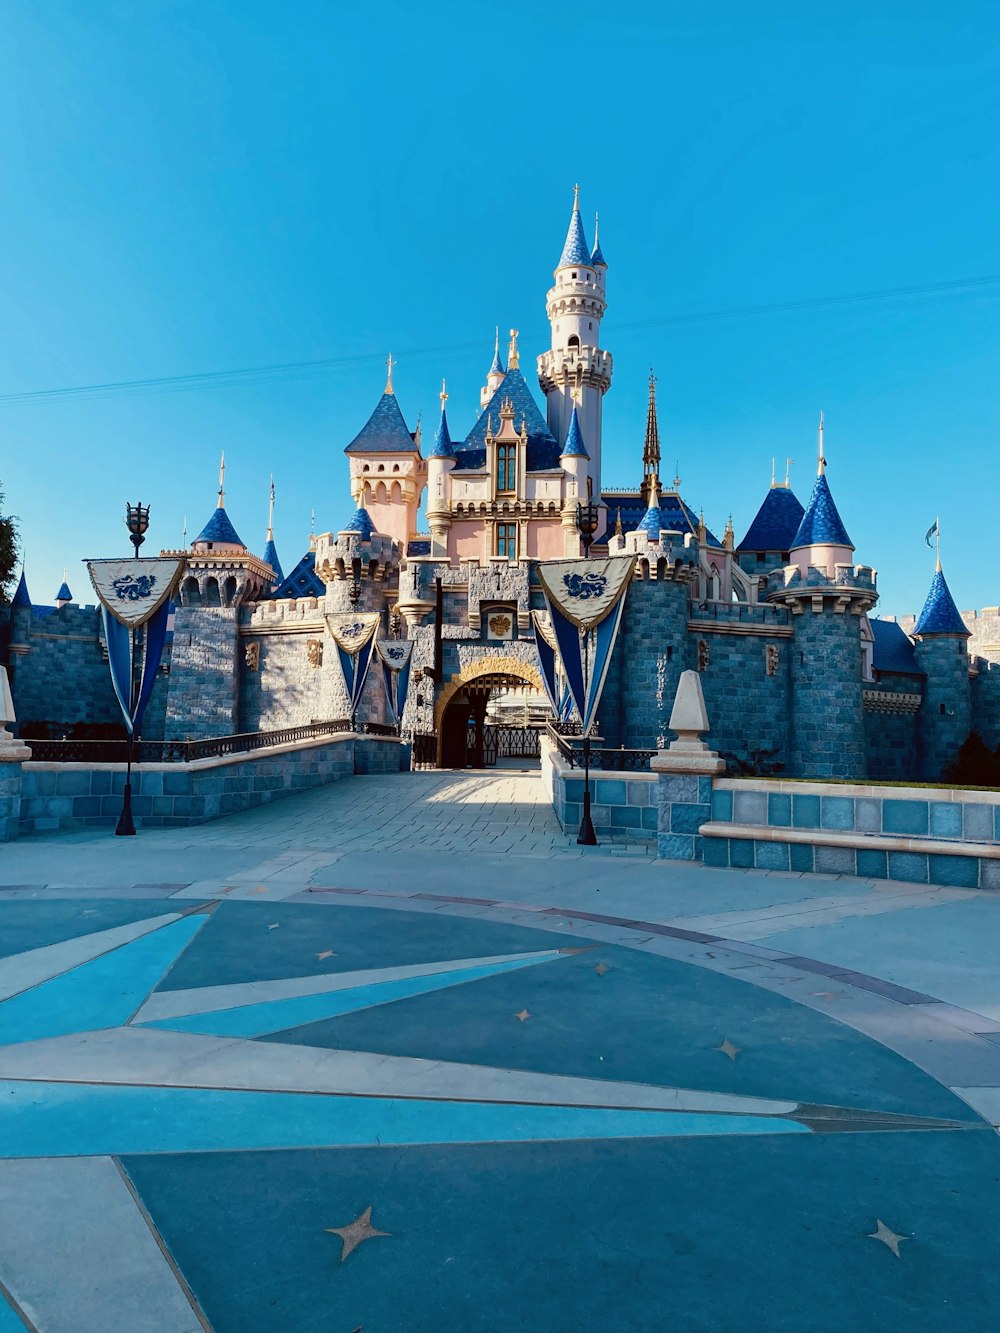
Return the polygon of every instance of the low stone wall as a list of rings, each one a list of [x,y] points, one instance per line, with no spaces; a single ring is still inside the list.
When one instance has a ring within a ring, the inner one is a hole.
[[[951,789],[895,788],[786,781],[715,779],[711,802],[711,819],[700,828],[706,865],[843,874],[970,888],[1000,888],[1000,793]]]
[[[591,817],[598,836],[627,830],[632,837],[653,839],[657,835],[658,817],[656,775],[652,773],[628,772],[615,773],[591,769]],[[556,814],[565,832],[574,834],[578,831],[582,815],[584,780],[582,769],[568,767],[551,741],[544,734],[541,739],[541,758],[542,778]]]
[[[265,804],[285,796],[359,774],[399,772],[404,751],[398,739],[344,734],[250,752],[183,763],[138,765],[133,768],[132,805],[136,827],[178,827],[196,824]],[[116,825],[120,813],[125,780],[124,764],[27,763],[20,766],[20,833],[30,833],[65,828]]]

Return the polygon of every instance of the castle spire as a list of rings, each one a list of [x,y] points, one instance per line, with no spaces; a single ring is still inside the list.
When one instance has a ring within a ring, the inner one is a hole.
[[[599,238],[599,215],[595,211],[595,221],[594,246],[590,258],[590,262],[592,266],[607,268],[607,263],[601,249]]]
[[[818,438],[818,465],[817,476],[824,476],[827,463],[824,453],[824,415],[822,409],[819,415]]]
[[[508,352],[508,370],[519,370],[519,353],[517,343],[519,332],[516,328],[510,328],[510,340]]]
[[[499,346],[499,326],[495,326],[495,342],[494,357],[489,371],[489,375],[498,375],[502,376],[506,373],[500,357]]]
[[[579,185],[575,185],[573,209],[563,249],[557,269],[574,265],[591,266],[591,255],[586,239],[579,208]]]
[[[390,353],[387,357],[386,363],[387,369],[387,378],[386,387],[384,391],[385,394],[393,395],[394,391],[392,381],[392,375],[393,369],[397,362]]]
[[[220,463],[217,508],[224,509],[224,486],[225,464],[225,455],[223,450],[221,454]]]
[[[267,541],[273,541],[273,520],[275,500],[275,488],[272,474],[270,480],[268,521],[267,532]]]
[[[657,492],[659,488],[660,443],[655,394],[656,378],[651,367],[649,374],[649,391],[646,428],[643,452],[643,479],[641,489],[642,498],[648,503],[650,498],[652,485],[655,481]]]

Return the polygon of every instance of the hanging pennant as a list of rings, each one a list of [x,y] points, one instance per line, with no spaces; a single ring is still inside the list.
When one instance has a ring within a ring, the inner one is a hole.
[[[556,681],[556,644],[547,613],[535,609],[532,614],[535,630],[535,645],[540,671],[549,703],[556,718],[560,717],[558,689]]]
[[[124,625],[136,628],[146,623],[175,591],[186,563],[183,558],[156,557],[91,560],[86,562],[92,583],[102,606]]]
[[[326,615],[326,624],[334,640],[349,702],[351,725],[361,699],[374,652],[376,631],[381,620],[378,612],[348,612]]]
[[[538,565],[539,576],[550,612],[552,626],[565,673],[568,691],[581,720],[583,736],[588,736],[595,720],[623,613],[626,591],[634,569],[635,556],[627,555],[597,560],[564,560],[544,562]]]
[[[401,721],[405,707],[408,689],[413,647],[413,642],[406,640],[376,640],[376,650],[382,666],[383,681],[388,709],[392,722],[398,726]]]
[[[186,565],[184,558],[141,558],[86,561],[88,572],[100,602],[113,688],[129,735],[137,735],[154,686],[166,640],[172,598]],[[143,626],[144,630],[141,655],[141,669],[137,680],[136,629]]]

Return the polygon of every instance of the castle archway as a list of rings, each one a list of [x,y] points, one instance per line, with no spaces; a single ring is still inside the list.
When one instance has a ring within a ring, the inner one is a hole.
[[[483,735],[487,703],[494,691],[529,688],[543,693],[544,686],[537,668],[515,657],[483,657],[466,665],[445,684],[435,705],[434,721],[437,740],[437,767],[467,767],[469,752],[473,757],[473,766],[483,767]]]

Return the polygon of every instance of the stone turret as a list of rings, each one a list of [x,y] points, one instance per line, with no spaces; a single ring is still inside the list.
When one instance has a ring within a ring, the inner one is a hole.
[[[938,560],[928,595],[913,632],[915,657],[926,678],[924,696],[917,719],[921,776],[924,780],[939,781],[969,735],[972,725],[972,704],[967,643],[970,633],[954,602]]]

